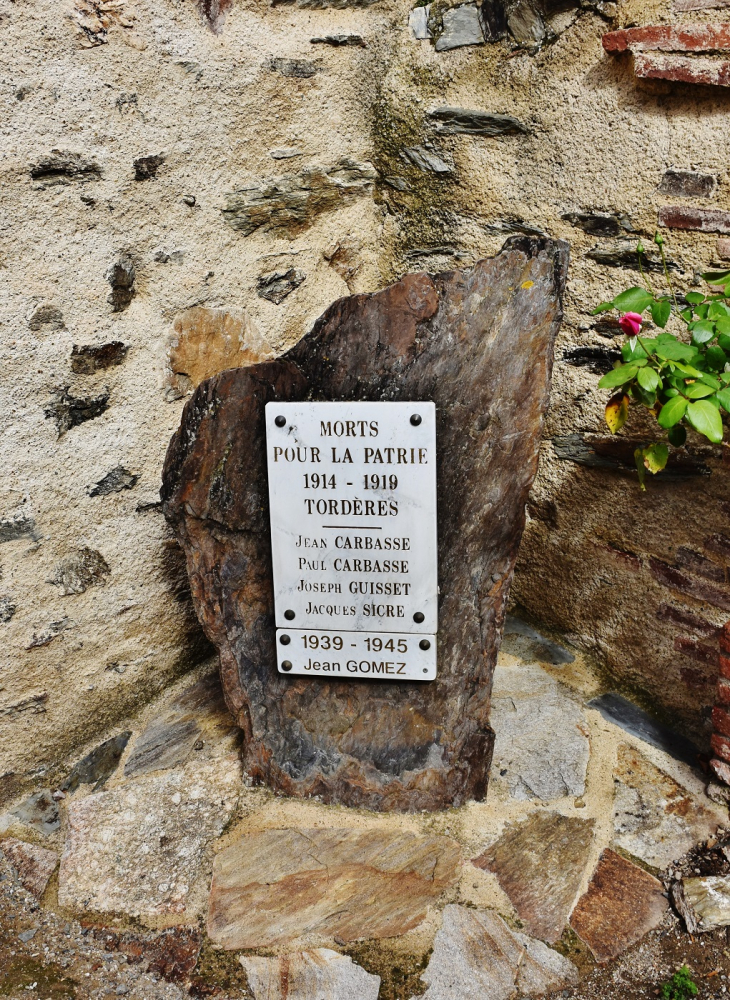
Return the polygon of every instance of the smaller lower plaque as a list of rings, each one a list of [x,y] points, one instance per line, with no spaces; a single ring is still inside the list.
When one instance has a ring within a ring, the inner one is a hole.
[[[283,674],[294,674],[327,679],[404,680],[430,681],[436,679],[436,636],[421,634],[278,629],[276,634],[278,671]]]

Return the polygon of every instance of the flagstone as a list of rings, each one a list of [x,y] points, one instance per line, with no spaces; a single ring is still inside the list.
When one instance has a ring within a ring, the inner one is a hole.
[[[352,961],[350,957],[328,949],[315,949],[275,957],[241,956],[240,961],[245,970],[249,986],[256,1000],[336,1000],[377,1000],[381,981],[379,976],[368,973]]]

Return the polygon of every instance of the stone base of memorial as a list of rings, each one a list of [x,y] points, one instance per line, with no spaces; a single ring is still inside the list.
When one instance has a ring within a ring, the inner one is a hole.
[[[181,425],[170,443],[163,476],[163,509],[185,550],[192,592],[200,622],[219,651],[225,697],[244,733],[244,764],[250,778],[287,794],[379,810],[435,810],[485,797],[494,736],[489,724],[490,693],[508,593],[525,518],[525,503],[536,471],[543,418],[548,403],[554,341],[560,325],[568,248],[552,241],[521,237],[509,240],[499,255],[465,270],[436,275],[412,274],[376,294],[352,296],[334,303],[296,347],[276,361],[223,372],[201,384],[184,409]],[[434,401],[436,408],[439,585],[437,675],[434,681],[372,681],[284,675],[277,668],[266,455],[265,405],[271,401]]]

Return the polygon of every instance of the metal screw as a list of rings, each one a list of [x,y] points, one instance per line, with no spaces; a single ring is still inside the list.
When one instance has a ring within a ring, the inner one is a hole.
[[[282,415],[278,415],[275,419],[275,423],[277,427],[284,427],[286,424],[286,417]]]
[[[413,414],[410,418],[410,423],[414,426],[419,426],[422,422],[422,417],[418,414]]]
[[[289,621],[293,620],[295,617],[295,612],[292,610],[285,610],[284,615],[285,619]]]
[[[421,612],[416,612],[413,616],[413,621],[419,624],[423,622],[425,618],[424,614]]]
[[[428,668],[423,668],[423,673],[428,673]]]
[[[291,641],[291,639],[289,635],[288,634],[284,634],[280,636],[280,643],[284,645],[288,645]]]
[[[281,666],[284,671],[290,671],[292,668],[292,662],[288,660],[286,660],[282,662]]]
[[[425,639],[424,639],[420,641],[419,646],[422,650],[427,650],[429,649],[431,645],[429,640]]]

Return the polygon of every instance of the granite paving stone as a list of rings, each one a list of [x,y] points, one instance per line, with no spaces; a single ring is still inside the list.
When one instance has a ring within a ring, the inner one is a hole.
[[[560,938],[576,899],[589,857],[594,834],[594,821],[572,817],[566,817],[556,812],[542,813],[535,812],[525,821],[508,826],[499,840],[471,862],[477,867],[494,873],[529,933],[551,944]]]
[[[616,957],[661,923],[668,906],[662,883],[641,868],[607,848],[602,854],[587,890],[576,906],[570,921],[571,927],[589,947],[599,962],[604,962]]]
[[[336,1000],[377,1000],[380,988],[380,977],[369,973],[353,962],[351,958],[331,950],[321,948],[273,957],[241,956],[240,960],[245,972],[255,1000]]]
[[[681,856],[700,840],[709,838],[727,818],[722,809],[710,803],[705,796],[700,799],[652,764],[632,747],[622,743],[618,750],[618,759],[614,775],[615,790],[613,824],[615,845],[654,868],[662,869]]]
[[[565,693],[565,689],[540,668],[529,666],[511,667],[499,666],[495,673],[491,719],[496,736],[492,770],[492,784],[504,787],[511,797],[520,800],[538,799],[548,801],[565,796],[582,796],[585,791],[586,773],[590,752],[589,730],[585,715],[580,705]]]
[[[71,802],[68,808],[68,831],[59,874],[59,901],[63,906],[106,913],[116,911],[134,916],[186,912],[187,900],[200,868],[206,846],[220,834],[235,806],[241,786],[240,764],[234,755],[215,760],[195,762],[187,767],[139,778],[114,789]]]
[[[449,905],[444,909],[442,925],[437,933],[428,967],[421,978],[429,987],[423,995],[424,1000],[506,1000],[513,997],[540,995],[576,982],[579,974],[571,962],[539,941],[511,930],[497,914],[491,911],[480,911],[458,905]]]
[[[398,936],[418,925],[431,905],[455,882],[460,858],[459,846],[449,838],[379,830],[268,829],[245,835],[216,855],[207,922],[208,932],[213,941],[227,949],[250,949],[274,946],[311,935],[340,942]]]

